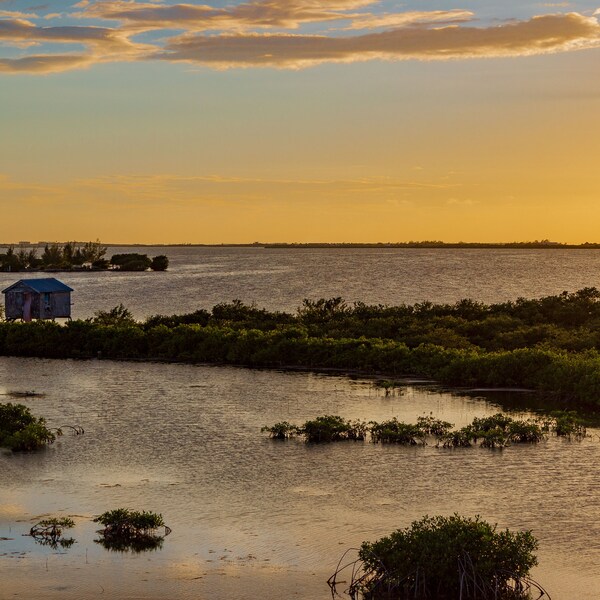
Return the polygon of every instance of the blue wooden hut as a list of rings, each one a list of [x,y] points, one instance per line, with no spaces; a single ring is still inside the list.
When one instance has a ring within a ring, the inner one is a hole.
[[[5,296],[5,319],[10,320],[21,319],[26,322],[35,319],[71,318],[71,293],[73,289],[54,278],[41,278],[39,279],[23,279],[1,291]]]

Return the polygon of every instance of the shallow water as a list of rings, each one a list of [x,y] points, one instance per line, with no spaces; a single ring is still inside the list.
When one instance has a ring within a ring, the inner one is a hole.
[[[85,599],[99,597],[123,599],[144,598],[219,599],[298,598],[324,600],[330,596],[325,582],[345,549],[387,534],[426,514],[477,514],[504,527],[533,530],[540,542],[539,563],[533,574],[557,600],[597,598],[600,587],[600,493],[596,468],[600,461],[600,431],[580,443],[554,439],[535,446],[514,446],[498,452],[482,449],[441,450],[431,446],[411,448],[358,443],[307,445],[298,441],[274,442],[260,433],[260,426],[282,420],[298,422],[326,413],[377,421],[394,416],[408,421],[430,412],[459,426],[500,409],[492,400],[456,395],[420,386],[406,386],[398,395],[386,397],[368,381],[304,373],[289,373],[206,366],[0,358],[0,393],[34,390],[45,395],[21,400],[53,425],[78,424],[86,429],[84,436],[66,435],[46,451],[32,454],[0,453],[0,539],[0,570],[0,597]],[[110,553],[95,544],[91,516],[121,506],[158,511],[173,529],[161,551],[135,555]],[[76,515],[75,546],[61,553],[37,545],[24,534],[41,514]]]
[[[446,303],[468,297],[487,303],[556,294],[592,286],[600,287],[600,250],[412,249],[310,249],[298,250],[247,248],[144,247],[140,248],[109,248],[107,254],[138,251],[153,256],[166,253],[170,260],[169,270],[163,273],[124,273],[108,272],[51,274],[73,287],[73,317],[88,318],[98,310],[107,310],[122,302],[140,319],[153,314],[169,314],[189,312],[237,299],[273,310],[295,311],[304,298],[316,299],[342,296],[349,302],[360,301],[372,304],[394,304],[427,301]],[[0,273],[0,290],[23,277],[45,275]]]

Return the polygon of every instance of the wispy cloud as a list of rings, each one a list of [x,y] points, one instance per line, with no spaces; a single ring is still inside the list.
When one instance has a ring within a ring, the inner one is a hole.
[[[95,62],[92,57],[84,55],[67,55],[49,54],[47,55],[34,55],[13,59],[4,59],[0,58],[0,73],[6,73],[10,74],[19,73],[25,73],[36,74],[60,72],[89,66]]]
[[[253,28],[272,28],[295,29],[302,24],[354,18],[355,14],[347,12],[375,4],[375,0],[257,0],[223,8],[217,8],[206,5],[183,4],[169,5],[157,3],[130,2],[117,0],[96,2],[86,5],[78,16],[85,18],[91,17],[117,21],[127,25],[150,29],[180,28],[182,29],[231,31]]]
[[[405,27],[409,25],[415,25],[434,24],[439,25],[471,21],[474,16],[473,12],[460,9],[455,10],[421,11],[413,11],[401,13],[386,13],[381,15],[367,14],[353,18],[351,24],[343,28],[345,30],[360,30],[382,28],[390,28]]]
[[[522,56],[594,48],[600,46],[600,26],[596,17],[573,12],[542,15],[519,21],[515,20],[488,26],[475,26],[473,13],[464,9],[383,13],[376,10],[377,0],[254,0],[224,7],[195,4],[109,0],[91,2],[86,0],[73,5],[69,18],[78,18],[82,25],[60,25],[61,15],[52,15],[56,26],[47,26],[47,19],[31,13],[0,11],[0,43],[22,50],[20,55],[0,56],[0,73],[46,73],[82,68],[101,62],[149,60],[190,63],[218,69],[244,67],[300,68],[330,62],[354,62],[370,60],[435,60]],[[139,43],[139,33],[154,31],[152,43]],[[324,33],[318,36],[312,33],[320,27]]]
[[[184,175],[165,174],[143,175],[118,175],[72,180],[57,184],[25,183],[0,175],[0,192],[23,203],[37,203],[44,198],[52,197],[54,202],[63,198],[94,198],[102,204],[122,204],[195,205],[208,201],[213,202],[237,203],[264,199],[270,199],[274,201],[282,196],[297,202],[303,202],[317,197],[349,202],[357,202],[396,199],[407,194],[428,197],[447,193],[451,190],[461,187],[461,184],[436,181],[425,182],[416,180],[379,177],[336,179],[300,179],[248,177],[214,174],[188,176]]]

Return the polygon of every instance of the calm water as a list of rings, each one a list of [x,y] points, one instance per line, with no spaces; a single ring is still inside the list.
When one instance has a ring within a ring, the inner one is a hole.
[[[600,287],[600,250],[552,250],[402,249],[348,249],[270,250],[259,248],[189,248],[109,248],[108,254],[138,251],[153,256],[167,253],[171,266],[166,273],[63,273],[55,275],[75,289],[73,312],[75,317],[88,317],[98,310],[109,309],[122,302],[140,319],[156,313],[166,314],[189,312],[238,298],[271,309],[294,311],[305,298],[315,299],[342,296],[347,300],[378,304],[412,303],[421,301],[452,302],[468,297],[487,302],[511,300],[520,296],[536,297],[581,289],[588,286]],[[5,288],[23,275],[0,273],[0,289]]]
[[[540,541],[539,560],[534,576],[548,588],[554,600],[596,600],[600,586],[600,494],[597,471],[600,460],[600,431],[580,443],[554,439],[535,446],[514,446],[504,450],[385,447],[368,443],[345,443],[313,446],[294,441],[279,444],[264,437],[259,427],[284,419],[299,422],[327,412],[351,418],[412,420],[431,412],[460,426],[500,409],[493,401],[449,394],[409,385],[398,396],[386,397],[375,390],[370,382],[339,377],[202,366],[0,358],[0,392],[35,390],[46,395],[24,401],[37,413],[45,415],[51,425],[80,424],[87,430],[82,437],[67,435],[46,451],[33,454],[0,453],[0,539],[0,568],[0,598],[123,599],[286,599],[327,600],[329,593],[325,582],[345,549],[377,538],[426,514],[477,514],[504,527],[532,529]],[[162,551],[138,555],[108,553],[93,542],[95,526],[88,521],[92,515],[120,506],[160,511],[173,529]],[[77,544],[62,554],[37,546],[23,535],[41,514],[75,515]]]

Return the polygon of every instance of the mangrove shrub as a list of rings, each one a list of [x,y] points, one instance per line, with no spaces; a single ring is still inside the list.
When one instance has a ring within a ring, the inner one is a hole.
[[[54,442],[57,436],[62,434],[60,429],[53,431],[48,429],[44,418],[33,416],[28,408],[21,404],[6,403],[8,404],[0,404],[0,447],[5,447],[15,451],[26,451],[35,450]]]
[[[102,536],[96,542],[111,550],[141,552],[147,550],[153,550],[161,547],[165,536],[171,532],[170,528],[165,525],[162,515],[148,511],[135,511],[125,508],[120,508],[105,512],[92,520],[104,526],[98,533]],[[164,534],[160,536],[159,529],[163,530]]]
[[[478,517],[470,518],[456,515],[426,517],[375,542],[363,542],[358,556],[362,563],[363,575],[353,582],[354,590],[370,600],[412,599],[421,600],[434,598],[438,600],[471,600],[486,598],[501,600],[528,598],[529,570],[538,563],[534,552],[539,545],[530,531],[512,532],[507,529],[502,531]]]

